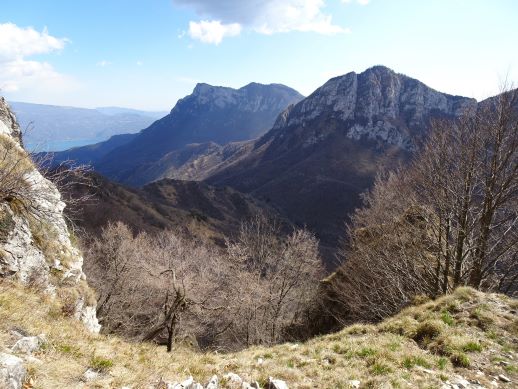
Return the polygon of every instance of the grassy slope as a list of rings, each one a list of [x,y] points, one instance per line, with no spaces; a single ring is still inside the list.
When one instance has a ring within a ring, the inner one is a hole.
[[[513,382],[506,384],[499,382],[500,387],[513,387],[518,380],[518,301],[500,295],[480,293],[470,289],[459,289],[453,294],[422,305],[410,307],[394,317],[378,325],[356,325],[334,334],[323,336],[301,344],[284,344],[268,348],[255,347],[233,354],[203,353],[180,347],[171,354],[167,354],[163,348],[148,344],[129,343],[117,337],[88,334],[77,321],[62,316],[60,306],[35,292],[5,281],[0,281],[0,353],[14,343],[8,331],[19,327],[32,334],[46,334],[48,342],[36,355],[44,364],[29,364],[29,371],[35,388],[50,388],[119,387],[130,384],[133,388],[145,387],[162,377],[168,380],[181,380],[190,375],[204,384],[212,374],[236,373],[248,380],[263,382],[270,376],[286,380],[291,388],[345,388],[352,379],[361,380],[363,387],[400,387],[439,388],[444,380],[457,374],[489,386],[490,375],[506,374]],[[101,379],[85,386],[79,379],[87,367],[104,367],[105,371]]]

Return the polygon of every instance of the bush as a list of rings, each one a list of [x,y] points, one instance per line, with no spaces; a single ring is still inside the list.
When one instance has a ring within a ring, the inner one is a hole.
[[[465,368],[469,367],[471,363],[469,358],[465,353],[459,352],[455,352],[450,356],[450,360],[455,367],[465,367]]]
[[[428,320],[421,323],[417,326],[416,331],[413,337],[415,341],[420,343],[422,342],[426,343],[438,337],[442,332],[444,328],[444,322],[437,320]]]

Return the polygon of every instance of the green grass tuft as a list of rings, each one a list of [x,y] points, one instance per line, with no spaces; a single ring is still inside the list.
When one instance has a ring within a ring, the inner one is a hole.
[[[455,325],[454,324],[454,320],[450,312],[446,311],[443,311],[441,315],[441,320],[446,324],[449,326]]]
[[[93,356],[90,361],[90,365],[89,363],[90,368],[99,372],[107,372],[112,366],[113,368],[113,361],[111,360],[96,356]]]
[[[466,368],[470,366],[471,362],[469,358],[465,353],[459,352],[455,352],[450,356],[450,360],[455,367],[462,367]]]
[[[462,346],[462,350],[466,352],[481,352],[483,349],[482,345],[478,342],[475,342],[471,341]]]

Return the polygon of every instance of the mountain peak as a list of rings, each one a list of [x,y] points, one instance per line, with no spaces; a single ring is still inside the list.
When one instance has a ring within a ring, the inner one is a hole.
[[[337,121],[351,139],[367,138],[391,145],[396,145],[409,150],[413,149],[415,142],[421,135],[432,113],[450,116],[458,116],[469,104],[476,104],[475,99],[459,98],[436,91],[417,80],[396,72],[386,66],[376,65],[360,73],[352,72],[331,79],[307,98],[296,105],[283,120],[277,121],[277,126],[287,127],[305,125],[312,121],[331,120]]]
[[[238,109],[252,112],[256,111],[281,110],[287,106],[287,104],[301,100],[303,96],[293,89],[281,84],[263,84],[252,82],[238,89],[230,88],[232,87],[215,86],[205,83],[198,83],[195,87],[192,94],[179,101],[172,112],[186,109],[190,110],[199,105],[203,105],[211,107],[211,109],[226,109],[230,107],[237,107]]]
[[[369,68],[368,68],[363,72],[361,73],[383,73],[396,75],[399,73],[397,73],[393,70],[390,68],[383,65],[375,65]]]
[[[275,84],[267,85],[252,83],[238,89],[212,85],[205,83],[197,83],[192,94],[180,99],[168,115],[154,123],[129,142],[113,150],[103,159],[98,162],[98,170],[114,178],[113,172],[117,180],[139,184],[138,172],[134,173],[142,163],[158,162],[164,155],[193,143],[204,143],[212,141],[221,145],[231,142],[244,141],[257,138],[270,129],[279,113],[289,105],[299,101],[304,97],[291,88]],[[120,155],[131,155],[131,161],[118,156]]]
[[[232,90],[229,88],[218,86],[214,86],[207,83],[197,83],[194,89],[192,94],[195,95],[203,95],[216,90],[221,90],[228,89]]]

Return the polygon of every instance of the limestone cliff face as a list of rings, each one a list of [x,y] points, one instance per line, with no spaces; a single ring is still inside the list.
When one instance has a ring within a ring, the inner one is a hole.
[[[410,150],[414,147],[415,140],[419,138],[427,128],[427,122],[431,116],[458,116],[466,109],[475,107],[477,103],[474,99],[450,95],[436,91],[417,80],[395,72],[383,66],[375,66],[359,74],[353,72],[331,79],[307,98],[281,115],[273,129],[279,129],[300,126],[308,126],[315,127],[314,123],[329,120],[336,120],[344,129],[348,138],[358,140],[364,138]]]
[[[0,97],[0,185],[4,186],[0,191],[0,277],[12,279],[28,284],[36,285],[52,295],[62,299],[68,313],[83,321],[89,330],[97,333],[100,329],[95,313],[95,300],[92,292],[86,283],[85,276],[82,270],[83,259],[81,253],[71,242],[71,236],[63,216],[65,205],[56,186],[45,178],[32,163],[22,144],[20,130],[15,117],[4,99]]]

